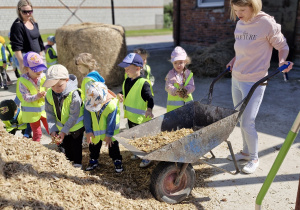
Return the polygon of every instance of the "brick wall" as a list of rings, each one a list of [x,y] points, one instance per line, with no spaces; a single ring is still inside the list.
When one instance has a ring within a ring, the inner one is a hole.
[[[115,25],[122,25],[126,30],[145,29],[163,28],[163,0],[114,0]],[[64,25],[65,23],[70,24],[76,24],[81,22],[74,16],[67,22],[68,19],[71,15],[71,12],[57,0],[31,0],[34,10],[34,16],[39,24],[39,28],[42,33],[55,32],[56,29]],[[108,24],[112,24],[111,0],[86,0],[75,14],[84,22],[95,22]],[[16,7],[19,0],[0,0],[0,35],[6,36],[13,22],[17,18]],[[75,11],[77,7],[83,0],[61,0],[73,11]]]
[[[197,8],[197,0],[181,1],[181,8],[180,15],[181,19],[180,30],[180,45],[208,46],[222,40],[233,38],[233,34],[235,27],[235,23],[230,20],[229,5],[229,0],[224,0],[225,7],[215,8]],[[174,40],[176,44],[177,38],[177,6],[178,0],[173,0],[174,7],[174,11],[173,15],[174,21]]]

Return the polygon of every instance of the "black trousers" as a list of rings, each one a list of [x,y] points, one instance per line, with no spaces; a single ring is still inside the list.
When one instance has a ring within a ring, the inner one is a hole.
[[[113,161],[118,160],[122,160],[122,157],[120,153],[119,145],[118,141],[113,141],[113,142],[112,146],[108,148],[109,152],[110,159],[111,157]],[[102,142],[104,142],[100,140],[97,144],[89,144],[90,158],[91,159],[98,160],[98,159],[100,155],[100,150],[102,146]]]
[[[128,121],[128,127],[131,128],[136,126],[140,124],[137,124],[133,122],[132,123],[129,119]]]
[[[69,160],[74,162],[74,164],[81,164],[82,162],[82,146],[83,132],[84,130],[82,130],[82,132],[76,134],[78,135],[72,135],[72,133],[68,135],[66,135],[63,141],[63,146],[65,150],[65,154],[66,156]]]

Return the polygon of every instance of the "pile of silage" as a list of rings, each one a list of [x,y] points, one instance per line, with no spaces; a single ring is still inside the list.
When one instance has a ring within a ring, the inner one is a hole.
[[[234,39],[230,39],[228,40],[222,41],[204,49],[197,50],[194,52],[190,54],[192,61],[192,62],[188,67],[194,74],[196,76],[202,76],[215,77],[225,70],[227,65],[231,59],[235,56],[234,47]]]
[[[91,175],[79,169],[74,168],[70,162],[65,158],[64,154],[51,150],[40,144],[29,139],[17,137],[7,133],[0,122],[0,192],[1,196],[0,203],[0,208],[15,209],[124,209],[197,209],[198,201],[191,195],[183,204],[171,205],[160,202],[154,199],[149,191],[149,185],[150,175],[156,163],[153,164],[150,168],[142,169],[138,167],[140,161],[134,161],[130,160],[130,153],[124,154],[121,148],[125,170],[122,174],[114,174],[113,164],[107,153],[107,148],[101,155],[100,167],[96,170]],[[204,179],[211,175],[211,170],[200,165],[198,169],[196,185],[193,191],[198,195],[205,196],[209,196],[210,191],[204,186]],[[88,161],[86,149],[84,155],[84,165]]]
[[[115,86],[121,84],[124,79],[124,69],[117,66],[125,57],[127,53],[127,50],[125,38],[125,32],[123,27],[114,25],[97,23],[83,23],[79,24],[73,24],[64,26],[57,29],[55,34],[57,47],[58,58],[58,62],[66,67],[69,71],[69,73],[74,74],[78,77],[79,87],[84,76],[77,69],[74,60],[79,53],[90,53],[97,61],[99,69],[95,69],[105,78],[107,86]]]

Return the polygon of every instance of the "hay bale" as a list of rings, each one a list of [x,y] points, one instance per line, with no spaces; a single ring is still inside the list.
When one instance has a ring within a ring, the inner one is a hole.
[[[234,43],[234,39],[230,39],[228,40],[222,41],[215,44],[207,48],[203,49],[201,49],[191,54],[192,63],[189,65],[189,69],[193,72],[195,76],[204,76],[215,77],[226,69],[226,64],[235,56],[234,47],[233,49]]]
[[[107,86],[115,86],[121,84],[124,78],[124,69],[117,66],[124,58],[127,53],[124,28],[121,26],[97,23],[84,23],[80,24],[74,24],[61,27],[57,29],[55,34],[57,47],[58,58],[58,62],[66,67],[69,71],[69,73],[76,74],[80,86],[82,80],[85,75],[82,75],[77,69],[74,60],[77,55],[81,53],[90,53],[97,61],[100,68],[96,70],[105,78]]]

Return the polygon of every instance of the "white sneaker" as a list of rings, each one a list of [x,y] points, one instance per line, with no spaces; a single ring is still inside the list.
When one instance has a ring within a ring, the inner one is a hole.
[[[254,173],[256,169],[259,165],[259,160],[256,161],[258,162],[255,162],[253,160],[249,161],[243,168],[242,171],[245,173],[249,174]]]
[[[131,158],[131,160],[136,160],[140,158],[136,155],[132,155]]]
[[[249,161],[250,160],[250,156],[243,155],[241,151],[240,153],[235,154],[235,157],[236,161],[244,160]],[[233,159],[231,155],[228,155],[227,159],[232,161]]]
[[[73,167],[82,169],[82,164],[73,164]]]
[[[140,167],[143,168],[149,166],[151,164],[151,160],[143,159],[141,163],[140,162]]]

